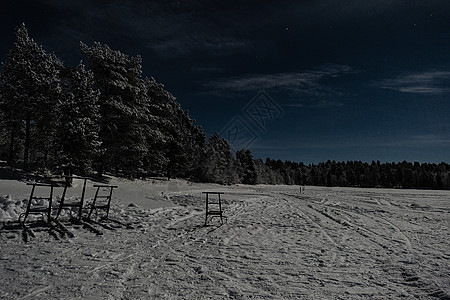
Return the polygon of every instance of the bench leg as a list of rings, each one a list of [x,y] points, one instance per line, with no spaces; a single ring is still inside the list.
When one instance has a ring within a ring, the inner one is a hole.
[[[88,215],[88,219],[90,219],[92,213],[95,207],[96,202],[98,194],[100,188],[98,187],[95,194],[92,205],[91,204],[91,208]]]

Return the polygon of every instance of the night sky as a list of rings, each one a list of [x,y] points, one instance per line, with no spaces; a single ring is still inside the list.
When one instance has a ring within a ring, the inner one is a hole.
[[[8,0],[0,2],[0,60],[5,61],[7,52],[13,47],[15,28],[24,21],[31,37],[49,52],[54,52],[67,66],[76,66],[83,57],[78,49],[80,40],[89,45],[97,41],[129,55],[141,55],[143,59],[143,75],[163,83],[208,135],[219,132],[230,140],[233,147],[246,146],[258,157],[315,163],[328,160],[344,161],[353,160],[391,162],[405,161],[434,162],[450,162],[450,0],[349,0],[265,1],[161,1]]]

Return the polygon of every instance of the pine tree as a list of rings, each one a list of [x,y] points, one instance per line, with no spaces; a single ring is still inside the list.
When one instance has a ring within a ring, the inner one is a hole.
[[[230,147],[226,140],[220,137],[216,132],[209,140],[204,153],[201,166],[201,175],[200,180],[207,182],[211,182],[223,184],[230,184],[238,182],[236,163]]]
[[[57,120],[56,107],[60,96],[59,71],[62,65],[55,55],[46,53],[28,34],[26,27],[23,23],[16,31],[16,41],[13,49],[9,52],[7,60],[2,66],[2,70],[0,82],[2,98],[2,109],[9,125],[10,137],[10,158],[14,157],[16,147],[13,143],[23,140],[23,168],[28,171],[30,154],[40,155],[45,166],[55,137],[55,125]],[[17,138],[24,130],[24,136],[21,140]]]
[[[187,176],[193,173],[200,159],[200,154],[204,150],[205,136],[201,127],[195,126],[194,121],[189,116],[188,112],[182,109],[178,103],[174,103],[174,110],[171,117],[172,119],[173,128],[169,143],[170,147],[167,152],[168,162],[168,174]]]
[[[99,121],[99,107],[98,102],[99,96],[99,92],[93,89],[94,80],[92,72],[86,69],[81,61],[77,67],[65,70],[64,74],[63,89],[63,98],[59,106],[60,120],[58,128],[59,164],[67,175],[72,175],[75,170],[82,173],[87,173],[91,170],[93,163],[99,152],[100,141],[98,136],[99,130],[98,119]]]
[[[137,169],[142,169],[148,149],[146,145],[145,128],[146,118],[146,88],[141,77],[141,68],[142,60],[140,56],[132,57],[111,49],[107,46],[96,42],[91,48],[81,42],[80,46],[82,53],[89,59],[89,68],[93,71],[96,85],[100,92],[100,137],[102,144],[102,154],[98,163],[98,173],[102,175],[104,167],[116,170],[122,170],[129,176],[134,176]]]
[[[257,182],[257,175],[255,163],[253,159],[253,156],[250,150],[245,150],[241,149],[243,150],[238,150],[236,154],[236,159],[238,166],[238,174],[241,182],[245,184],[256,184]]]
[[[149,164],[150,169],[166,170],[166,173],[169,178],[175,176],[192,177],[199,177],[199,162],[205,146],[205,135],[202,128],[195,125],[195,121],[190,117],[187,111],[183,110],[172,94],[165,90],[163,85],[157,82],[153,78],[145,79],[148,113],[148,120],[147,143],[150,150],[146,159]]]

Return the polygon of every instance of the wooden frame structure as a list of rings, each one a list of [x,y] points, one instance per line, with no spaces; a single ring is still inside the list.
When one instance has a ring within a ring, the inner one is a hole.
[[[90,179],[86,177],[72,176],[65,176],[65,184],[64,188],[63,193],[60,200],[59,205],[58,211],[55,219],[59,219],[58,218],[63,208],[78,208],[78,217],[79,221],[82,217],[82,211],[84,202],[86,187],[87,179]],[[72,186],[71,185],[71,181],[74,179],[79,179],[83,180],[83,186],[81,194],[81,198],[80,198],[75,201],[66,201],[69,199],[66,199],[67,193],[67,189]]]
[[[44,220],[44,215],[47,215],[47,223],[50,224],[51,222],[52,198],[53,200],[53,190],[56,185],[44,183],[27,183],[27,185],[32,185],[32,188],[25,212],[19,215],[19,222],[23,227],[29,214],[41,214]],[[36,187],[42,187],[50,189],[48,197],[38,196],[35,195]],[[32,205],[32,200],[48,200],[48,205]],[[23,216],[23,222],[20,221]]]
[[[223,223],[223,218],[227,218],[223,216],[223,214],[221,200],[221,195],[225,194],[222,192],[214,192],[209,191],[205,192],[201,192],[206,195],[206,204],[205,217],[205,221],[204,226],[207,226],[208,222],[208,217],[210,217],[210,220],[215,217],[219,217],[222,225]],[[209,196],[211,195],[216,195],[219,197],[215,200],[218,202],[210,202]],[[215,209],[211,209],[210,207],[211,205],[215,205]]]
[[[118,186],[116,185],[94,185],[97,189],[87,218],[90,219],[93,210],[96,210],[96,214],[98,213],[98,209],[102,209],[106,212],[106,216],[102,218],[107,219],[108,219],[110,207],[113,191],[114,188],[118,188]],[[109,193],[102,195],[99,194],[101,188],[107,191],[107,193],[109,189]],[[105,199],[102,201],[98,201],[98,199]]]

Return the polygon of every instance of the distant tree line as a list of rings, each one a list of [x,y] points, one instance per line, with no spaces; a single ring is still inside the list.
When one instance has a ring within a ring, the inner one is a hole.
[[[268,172],[263,172],[262,175],[257,175],[257,183],[288,184],[323,186],[361,187],[406,188],[431,189],[450,189],[450,165],[443,162],[439,164],[421,163],[418,162],[412,163],[404,161],[399,163],[383,163],[372,161],[371,164],[359,161],[337,162],[329,160],[318,164],[311,164],[307,165],[290,161],[272,160],[268,158],[264,165],[279,176],[265,177]],[[258,165],[262,165],[262,161],[259,161]]]
[[[225,184],[289,184],[335,186],[422,188],[449,189],[449,166],[445,164],[393,163],[331,162],[309,165],[286,161],[268,159],[264,162],[254,158],[250,150],[239,150],[234,154],[226,140],[216,134],[207,139],[204,132],[181,106],[172,94],[153,78],[142,78],[142,60],[140,56],[131,57],[98,42],[90,46],[80,42],[80,51],[86,57],[87,65],[81,62],[76,66],[67,66],[53,54],[48,53],[29,36],[26,28],[23,24],[16,29],[16,41],[1,69],[0,76],[0,159],[8,161],[12,165],[20,164],[24,170],[70,175],[74,173],[86,175],[96,172],[100,176],[106,172],[130,178],[136,178],[152,175],[187,178],[197,181]]]

